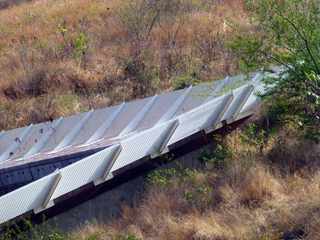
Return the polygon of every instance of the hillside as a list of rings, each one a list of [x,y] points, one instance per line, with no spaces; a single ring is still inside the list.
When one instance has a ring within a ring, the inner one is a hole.
[[[320,240],[320,56],[319,52],[320,32],[318,23],[320,19],[320,7],[317,0],[260,0],[173,0],[152,1],[142,0],[36,0],[0,10],[0,115],[0,130],[53,119],[93,108],[97,108],[207,81],[211,81],[246,70],[251,71],[272,65],[283,66],[284,72],[277,78],[264,79],[269,91],[262,97],[263,103],[251,120],[226,136],[215,135],[213,144],[199,157],[199,168],[188,168],[178,163],[173,167],[153,171],[145,178],[143,195],[131,204],[123,204],[120,215],[105,222],[90,222],[68,233],[63,233],[51,226],[31,226],[32,232],[23,233],[9,232],[0,236],[0,240],[16,239],[53,240],[160,240],[164,239],[183,240],[291,240],[295,239]]]
[[[48,120],[93,108],[101,107],[175,88],[194,82],[218,79],[238,71],[236,58],[225,45],[225,40],[232,36],[232,29],[228,24],[233,22],[247,24],[247,16],[241,0],[215,1],[163,1],[159,4],[144,6],[143,1],[111,0],[82,0],[78,1],[50,0],[40,0],[20,4],[0,11],[0,76],[0,110],[2,117],[0,121],[0,129],[8,129]]]

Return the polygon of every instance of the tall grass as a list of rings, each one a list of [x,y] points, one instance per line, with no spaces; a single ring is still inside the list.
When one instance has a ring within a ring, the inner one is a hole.
[[[10,115],[19,108],[18,101],[29,103],[29,107],[45,117],[36,118],[26,113],[20,114],[11,121],[0,119],[0,128],[4,129],[16,127],[39,121],[48,120],[53,117],[71,114],[82,109],[104,106],[170,89],[175,86],[176,79],[188,79],[192,77],[199,81],[213,80],[237,72],[237,61],[226,47],[224,42],[234,33],[227,23],[234,21],[247,25],[247,16],[241,0],[218,1],[180,1],[161,1],[160,5],[155,6],[145,0],[110,0],[106,1],[86,0],[72,1],[56,0],[26,2],[0,11],[0,83],[1,115]],[[35,104],[38,97],[55,100],[61,94],[74,95],[80,108],[61,112],[58,107],[52,110],[55,114],[46,114],[44,105]]]
[[[222,143],[223,147],[228,149],[230,154],[225,155],[223,168],[216,168],[211,165],[207,165],[201,170],[195,170],[180,168],[173,170],[159,170],[149,176],[148,189],[142,200],[133,207],[124,206],[121,217],[106,224],[89,224],[70,235],[71,239],[87,239],[93,235],[98,239],[131,239],[129,238],[119,238],[131,236],[135,239],[266,239],[319,239],[320,235],[319,209],[320,197],[319,193],[320,181],[320,172],[317,145],[309,143],[309,147],[302,148],[299,141],[293,143],[278,133],[270,136],[263,146],[263,150],[252,143],[248,143],[245,139],[248,132],[246,128],[231,134]],[[291,153],[300,145],[299,151],[305,151],[309,149],[315,155],[303,156],[293,159]],[[281,139],[284,144],[292,144],[285,154],[277,143]],[[275,157],[271,152],[281,152],[282,158]],[[280,162],[291,168],[289,172]],[[313,170],[309,168],[310,164],[314,165]],[[205,161],[212,161],[207,156]],[[217,156],[214,151],[212,157]],[[213,159],[213,164],[218,163]]]

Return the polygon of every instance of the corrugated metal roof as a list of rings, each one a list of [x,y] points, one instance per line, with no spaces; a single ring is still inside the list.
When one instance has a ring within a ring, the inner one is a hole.
[[[227,93],[231,90],[249,82],[255,85],[254,88],[258,88],[262,73],[257,73],[249,76],[241,75],[233,77],[228,77],[222,80],[211,83],[206,83],[185,89],[159,95],[122,104],[115,106],[79,114],[70,117],[60,118],[50,122],[32,125],[22,128],[2,132],[0,139],[0,170],[3,169],[23,165],[27,163],[32,163],[47,159],[97,148],[108,146],[129,135],[149,128],[180,115],[193,109],[210,100]],[[225,114],[224,118],[228,118],[228,114],[232,116],[232,111],[236,111],[238,106],[232,102],[231,107]],[[237,90],[234,96],[248,98],[249,101],[254,100],[249,93],[248,96],[237,96]],[[240,101],[236,98],[233,102],[244,102],[246,108],[250,107],[246,101]]]
[[[262,73],[251,74],[247,79],[243,76],[230,77],[212,84],[201,84],[197,86],[135,101],[121,104],[117,106],[79,114],[66,118],[58,119],[52,122],[38,124],[3,132],[0,137],[0,168],[5,168],[28,164],[57,156],[64,156],[71,153],[102,147],[104,149],[90,156],[76,162],[12,192],[0,197],[0,224],[31,210],[36,212],[53,206],[55,199],[91,182],[98,184],[108,180],[119,170],[129,166],[137,160],[147,157],[151,158],[166,153],[170,146],[200,131],[211,132],[221,127],[221,122],[231,123],[245,117],[252,115],[259,101],[256,92],[264,89],[261,81]]]

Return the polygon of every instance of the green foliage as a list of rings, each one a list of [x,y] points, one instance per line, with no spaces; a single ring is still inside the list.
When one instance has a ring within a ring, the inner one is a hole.
[[[218,143],[212,151],[204,151],[201,155],[199,159],[200,161],[201,162],[207,166],[207,167],[217,169],[221,169],[225,167],[226,165],[226,159],[231,156],[231,154],[228,148],[222,144],[220,143]]]
[[[84,111],[88,109],[79,109],[79,102],[80,100],[78,96],[70,93],[70,94],[57,95],[54,99],[53,102],[54,105],[61,114],[62,112],[62,114],[75,112],[81,110],[83,110]]]
[[[205,184],[201,185],[196,184],[189,189],[185,190],[184,194],[184,198],[192,205],[195,207],[200,208],[200,209],[210,205],[212,201],[212,189],[209,185]]]
[[[320,76],[320,56],[319,52],[320,46],[320,6],[318,0],[286,0],[282,1],[272,0],[249,0],[247,3],[248,8],[253,14],[253,23],[256,25],[254,34],[251,32],[247,33],[241,32],[241,34],[234,42],[232,48],[238,53],[246,67],[251,70],[262,65],[279,65],[284,68],[283,72],[277,77],[267,78],[265,81],[268,87],[268,91],[264,96],[267,102],[272,103],[269,113],[275,122],[281,125],[283,120],[294,119],[301,127],[305,136],[309,136],[315,140],[320,139]]]
[[[63,36],[65,36],[68,31],[68,29],[66,25],[66,22],[62,22],[64,23],[59,24],[57,28],[58,33],[59,33]]]
[[[40,226],[34,225],[30,221],[26,219],[18,226],[19,225],[14,225],[7,228],[0,236],[0,240],[10,240],[12,239],[19,240],[68,240],[67,236],[61,233],[51,226],[44,224]]]
[[[47,240],[66,240],[65,236],[61,235],[63,234],[55,233],[51,233],[53,234],[49,234]],[[90,240],[95,240],[93,239],[87,239]]]
[[[268,135],[266,130],[261,126],[254,123],[249,123],[243,130],[241,135],[241,140],[245,143],[247,143],[256,147],[260,149],[262,149],[267,140]]]
[[[149,184],[161,187],[168,187],[172,182],[177,180],[178,181],[182,183],[182,182],[193,181],[196,174],[196,170],[186,168],[178,164],[177,166],[170,168],[166,168],[158,169],[154,171],[147,176],[147,181]]]
[[[79,66],[82,64],[84,56],[86,55],[88,49],[89,39],[85,33],[81,32],[75,37],[73,44],[74,46],[74,56],[77,60],[79,64]]]
[[[190,85],[194,85],[198,83],[199,83],[199,79],[194,74],[192,75],[185,75],[179,76],[173,79],[173,83],[172,83],[174,90],[183,89],[190,86]]]
[[[135,236],[136,235],[129,234],[127,235],[120,235],[115,238],[115,240],[139,240],[141,239]]]
[[[61,56],[59,57],[72,56],[78,62],[79,66],[83,63],[85,55],[87,54],[89,47],[89,38],[85,32],[81,31],[73,33],[67,26],[66,20],[62,22],[62,23],[58,25],[57,29],[57,33],[61,36],[63,41],[61,45],[59,47],[58,45],[57,54]]]
[[[261,56],[256,54],[256,53],[260,48],[262,44],[260,40],[254,35],[245,35],[241,33],[234,40],[228,44],[231,49],[239,55],[239,67],[241,71],[245,72],[249,72],[258,68],[262,65],[262,58]]]
[[[177,193],[182,195],[180,196],[187,201],[191,206],[201,210],[207,208],[212,202],[212,188],[207,181],[203,181],[198,179],[199,175],[201,180],[201,173],[196,170],[182,167],[183,166],[177,166],[176,168],[160,169],[155,171],[149,175],[147,179],[149,183],[154,186],[169,189],[172,184],[181,186],[185,186]]]
[[[99,233],[96,233],[92,234],[85,239],[87,240],[98,240],[100,236],[100,234]]]
[[[170,185],[170,181],[173,177],[177,176],[177,170],[174,168],[163,168],[165,169],[161,169],[153,171],[152,173],[148,175],[147,180],[150,184],[163,187],[166,186]]]

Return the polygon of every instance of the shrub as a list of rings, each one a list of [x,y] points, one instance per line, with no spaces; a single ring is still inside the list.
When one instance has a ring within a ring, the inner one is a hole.
[[[199,83],[199,79],[194,74],[192,75],[184,75],[177,77],[173,79],[173,83],[172,83],[174,90],[183,89],[192,85]]]
[[[78,62],[79,66],[80,67],[86,54],[87,53],[89,40],[86,34],[82,32],[81,31],[75,39],[73,45],[74,43],[74,56]]]
[[[120,235],[115,238],[115,240],[140,240],[140,239],[133,235],[129,234],[130,235]]]
[[[317,0],[286,0],[282,1],[274,0],[247,0],[248,9],[253,13],[253,22],[255,25],[255,34],[241,32],[241,35],[234,42],[232,47],[241,56],[242,62],[248,69],[252,69],[262,65],[279,65],[283,67],[282,73],[278,76],[265,79],[268,89],[264,96],[266,100],[272,103],[269,114],[274,114],[276,110],[278,121],[276,123],[281,125],[283,120],[294,120],[299,124],[305,136],[311,137],[315,140],[320,138],[319,126],[320,122],[320,57],[319,53],[320,31],[319,23],[320,17],[320,7]]]
[[[254,146],[255,147],[261,151],[259,152],[261,152],[268,139],[268,135],[266,130],[261,126],[258,125],[254,123],[249,123],[243,130],[241,136],[240,136],[243,142]]]
[[[170,182],[170,181],[173,177],[177,176],[177,170],[173,168],[167,168],[165,169],[161,169],[153,171],[152,173],[148,175],[147,180],[150,184],[158,186],[163,186],[161,187],[168,186]]]
[[[205,209],[208,207],[209,207],[213,200],[212,195],[212,188],[208,185],[207,184],[201,185],[197,185],[197,183],[194,187],[193,185],[192,188],[185,190],[184,195],[184,197],[191,205],[192,206],[198,209]]]
[[[226,160],[229,156],[230,158],[230,152],[227,147],[222,144],[218,143],[213,149],[212,151],[204,151],[201,155],[199,159],[200,161],[201,162],[207,166],[207,167],[217,169],[221,169],[225,167],[226,165]]]
[[[9,240],[13,239],[18,240],[30,240],[28,239],[37,240],[67,240],[68,238],[66,235],[61,233],[55,229],[55,228],[44,223],[43,225],[33,225],[30,220],[24,219],[19,226],[17,225],[13,225],[7,228],[8,229],[3,228],[0,236],[0,240]]]

